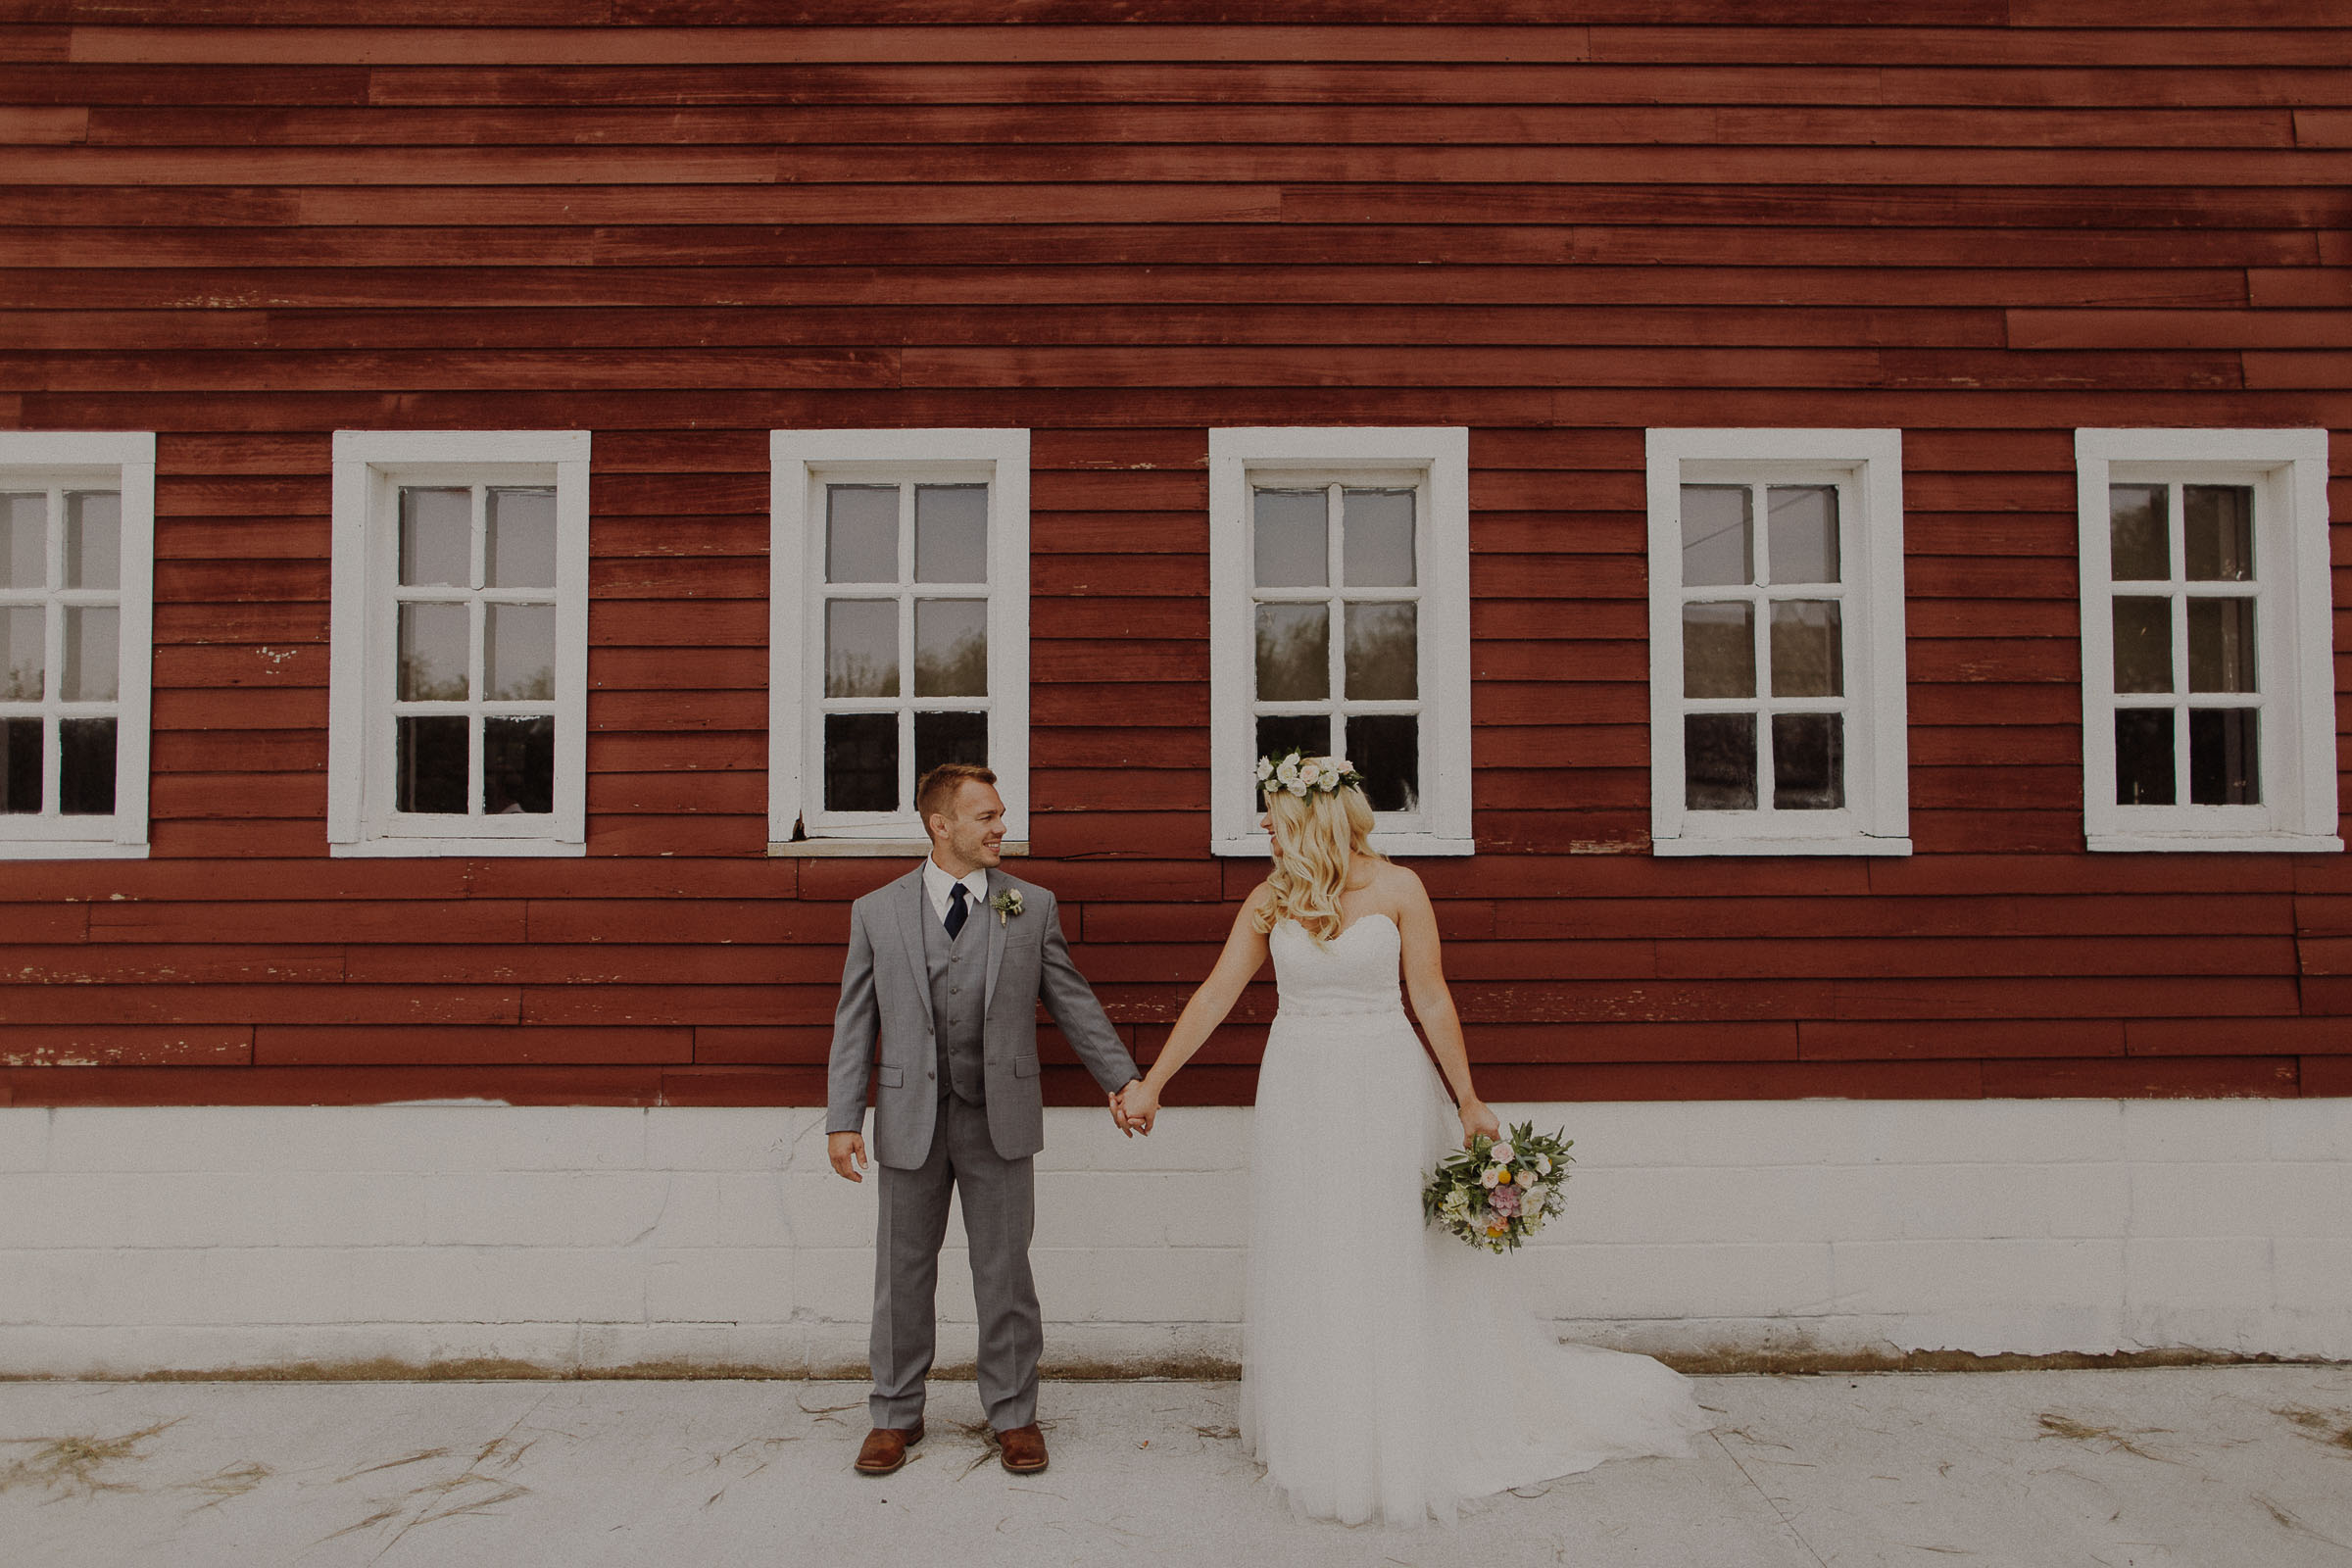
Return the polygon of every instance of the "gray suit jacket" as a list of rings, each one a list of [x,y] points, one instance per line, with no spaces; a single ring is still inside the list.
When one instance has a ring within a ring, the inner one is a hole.
[[[873,1158],[896,1168],[919,1168],[931,1148],[940,1091],[921,921],[933,918],[919,863],[913,871],[856,901],[830,1056],[827,1132],[862,1131],[868,1075],[878,1065]],[[1023,913],[1004,919],[984,904],[971,917],[985,921],[989,948],[984,1008],[985,1099],[992,1143],[1001,1157],[1018,1160],[1044,1147],[1036,1017],[1039,1000],[1106,1095],[1141,1075],[1089,986],[1070,960],[1053,893],[991,868],[988,875],[989,898],[1010,889],[1022,895]]]

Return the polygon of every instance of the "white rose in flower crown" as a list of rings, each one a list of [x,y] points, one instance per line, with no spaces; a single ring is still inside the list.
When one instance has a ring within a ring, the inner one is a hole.
[[[1298,782],[1300,787],[1310,789],[1320,782],[1323,776],[1323,769],[1318,761],[1308,760],[1301,761],[1298,770]]]
[[[1276,766],[1270,759],[1260,758],[1256,763],[1255,776],[1258,782],[1262,783],[1271,776]]]
[[[1494,1145],[1491,1152],[1491,1156],[1497,1165],[1508,1165],[1517,1158],[1515,1147],[1505,1142]]]
[[[1299,780],[1299,764],[1297,757],[1287,757],[1276,766],[1273,777],[1283,786],[1297,793]]]
[[[1346,757],[1336,757],[1327,760],[1327,768],[1334,778],[1343,779],[1353,770],[1351,762]]]

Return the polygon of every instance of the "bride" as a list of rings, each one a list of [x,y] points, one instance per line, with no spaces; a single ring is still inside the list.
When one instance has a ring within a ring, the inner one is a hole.
[[[1426,1173],[1455,1141],[1500,1133],[1496,1116],[1474,1093],[1430,901],[1417,876],[1368,848],[1374,815],[1346,759],[1261,760],[1274,868],[1247,900],[1213,970],[1193,996],[1149,1074],[1123,1094],[1123,1112],[1148,1132],[1166,1085],[1209,1037],[1271,952],[1280,999],[1261,1065],[1251,1152],[1251,1216],[1241,1404],[1242,1439],[1296,1508],[1318,1517],[1410,1525],[1453,1518],[1462,1500],[1592,1468],[1611,1457],[1689,1454],[1688,1437],[1707,1426],[1684,1378],[1647,1357],[1555,1342],[1514,1298],[1507,1278],[1515,1261],[1480,1252],[1423,1222],[1420,1192]],[[1399,1003],[1399,964],[1406,992],[1454,1097],[1451,1105]]]

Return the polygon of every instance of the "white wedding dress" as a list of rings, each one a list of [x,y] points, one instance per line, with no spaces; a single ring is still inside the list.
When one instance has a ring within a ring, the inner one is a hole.
[[[1386,914],[1362,916],[1323,947],[1287,920],[1269,933],[1280,1000],[1261,1068],[1253,1131],[1250,1236],[1241,1409],[1242,1440],[1296,1509],[1316,1517],[1408,1525],[1453,1518],[1462,1500],[1592,1468],[1613,1457],[1689,1454],[1689,1437],[1708,1427],[1686,1379],[1649,1357],[1556,1342],[1518,1301],[1512,1276],[1533,1261],[1524,1254],[1493,1255],[1424,1223],[1420,1189],[1435,1160],[1461,1142],[1457,1116],[1399,1002],[1399,930]]]

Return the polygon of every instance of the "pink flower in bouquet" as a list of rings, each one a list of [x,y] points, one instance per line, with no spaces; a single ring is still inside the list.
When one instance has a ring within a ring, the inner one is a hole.
[[[1520,1189],[1515,1186],[1498,1186],[1489,1193],[1489,1205],[1494,1212],[1506,1218],[1517,1216],[1521,1211],[1522,1204]]]

